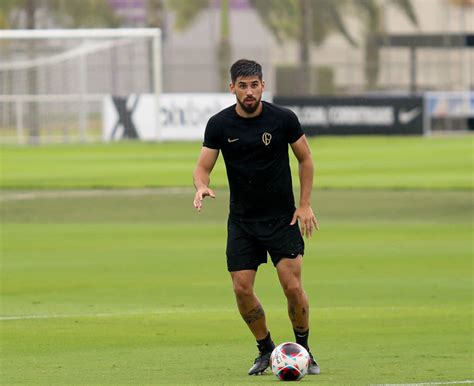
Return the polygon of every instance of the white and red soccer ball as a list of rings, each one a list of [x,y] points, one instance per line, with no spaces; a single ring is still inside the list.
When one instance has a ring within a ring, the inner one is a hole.
[[[277,346],[273,351],[270,358],[270,362],[272,371],[278,379],[285,381],[299,381],[307,374],[310,361],[310,357],[306,349],[302,346],[296,343],[290,342],[286,342]]]

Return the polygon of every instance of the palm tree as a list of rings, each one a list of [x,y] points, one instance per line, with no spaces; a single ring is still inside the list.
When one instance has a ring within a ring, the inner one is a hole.
[[[54,16],[57,21],[63,26],[67,28],[91,28],[93,27],[116,28],[120,26],[121,22],[120,18],[115,14],[114,10],[106,0],[93,0],[81,1],[59,0],[48,0],[48,9]]]
[[[26,28],[35,29],[37,25],[37,10],[41,8],[59,24],[66,28],[91,27],[97,26],[108,27],[118,27],[120,24],[120,20],[114,12],[106,0],[69,1],[67,0],[48,0],[40,2],[36,0],[2,0],[0,4],[0,19],[6,20],[5,26],[12,28],[19,28],[18,21],[11,16],[16,12],[23,12],[26,16]]]
[[[319,47],[333,33],[341,34],[352,46],[358,45],[347,28],[342,15],[342,10],[350,3],[346,0],[251,0],[260,17],[279,42],[289,39],[298,41],[299,50],[299,62],[302,75],[299,82],[299,91],[304,94],[311,93],[311,65],[310,50],[313,44]]]
[[[147,27],[154,28],[160,28],[163,32],[164,22],[164,0],[146,0],[146,19],[147,17],[146,23]]]
[[[10,28],[10,23],[8,15],[10,10],[12,7],[13,1],[11,0],[4,0],[0,5],[0,29],[5,29]]]
[[[307,90],[310,85],[310,48],[312,44],[321,45],[330,34],[336,32],[342,34],[350,44],[355,45],[355,40],[346,28],[340,9],[347,4],[349,0],[250,0],[250,2],[258,12],[262,20],[274,34],[278,41],[289,39],[295,39],[299,42],[300,50],[300,60],[303,76],[301,80],[301,91]],[[219,65],[220,80],[222,89],[228,89],[228,69],[230,65],[231,53],[231,48],[229,40],[229,0],[220,0],[221,19],[220,30],[220,38],[217,53],[217,61]],[[183,30],[189,27],[198,15],[205,9],[209,7],[210,0],[166,0],[167,7],[176,13],[176,23],[175,27],[179,30]]]
[[[383,9],[380,2],[373,0],[353,0],[353,5],[356,13],[362,22],[365,45],[364,43],[365,68],[366,88],[371,89],[375,88],[380,70],[380,51],[376,41],[376,37],[385,34],[385,24],[383,18]],[[387,0],[384,4],[398,8],[408,19],[413,25],[418,26],[418,21],[410,0]]]
[[[219,76],[219,88],[223,91],[228,90],[228,70],[230,65],[231,55],[229,15],[229,0],[220,0],[220,35],[218,45],[216,51],[216,60],[218,64]],[[175,12],[176,16],[176,21],[175,28],[182,31],[191,26],[199,14],[210,6],[210,0],[166,0],[166,7]]]

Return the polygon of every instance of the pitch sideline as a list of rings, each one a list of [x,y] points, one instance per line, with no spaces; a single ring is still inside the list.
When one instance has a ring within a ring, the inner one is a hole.
[[[0,191],[0,202],[11,201],[16,201],[53,198],[76,198],[81,197],[114,196],[140,196],[158,194],[194,194],[194,188],[190,187],[159,187],[155,188],[126,188],[122,189],[118,188],[114,189],[74,189],[70,190],[66,189],[62,190],[45,190],[23,191]]]
[[[414,383],[406,384],[408,383],[396,384],[380,384],[370,385],[373,386],[417,386],[438,385],[448,385],[469,384],[473,384],[474,380],[465,380],[463,381],[449,381],[441,382],[443,381],[437,382],[432,382]]]
[[[204,311],[201,309],[180,309],[169,308],[165,309],[151,311],[147,310],[139,311],[109,313],[105,312],[104,313],[78,314],[47,314],[27,315],[5,316],[0,316],[0,321],[24,320],[47,319],[90,318],[113,317],[123,317],[139,315],[150,315],[177,314],[200,313]],[[236,310],[232,308],[225,308],[219,309],[210,309],[217,312],[233,312]]]

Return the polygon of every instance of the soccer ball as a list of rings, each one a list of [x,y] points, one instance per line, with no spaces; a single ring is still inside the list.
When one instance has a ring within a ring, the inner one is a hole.
[[[306,349],[302,346],[296,343],[290,342],[279,344],[272,352],[270,359],[272,370],[277,378],[284,381],[300,381],[307,373],[310,362],[310,357]]]

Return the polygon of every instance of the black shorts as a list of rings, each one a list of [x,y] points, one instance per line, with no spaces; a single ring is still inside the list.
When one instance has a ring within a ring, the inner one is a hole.
[[[292,216],[266,221],[259,221],[249,222],[228,218],[228,233],[226,254],[227,256],[227,266],[229,271],[252,270],[257,270],[259,265],[267,262],[267,252],[269,253],[274,266],[283,258],[295,258],[299,255],[304,255],[304,242],[299,229],[298,223],[290,226]]]

